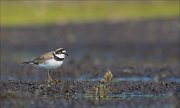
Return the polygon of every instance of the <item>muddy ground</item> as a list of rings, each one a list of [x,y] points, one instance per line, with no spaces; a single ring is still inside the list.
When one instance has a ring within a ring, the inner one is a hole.
[[[44,26],[37,25],[35,26],[13,27],[1,27],[1,58],[0,105],[5,108],[14,107],[26,107],[30,108],[41,107],[49,108],[54,107],[64,107],[68,108],[75,107],[92,107],[107,108],[111,107],[118,108],[161,108],[172,108],[179,107],[180,79],[180,64],[179,36],[180,24],[179,19],[175,18],[173,19],[156,19],[140,21],[100,22],[93,22],[81,24],[71,23],[72,24],[59,25],[55,24]],[[37,68],[33,66],[29,65],[23,67],[19,66],[21,62],[32,59],[37,56],[45,52],[53,50],[60,47],[64,47],[70,56],[68,56],[62,66],[56,70],[52,70],[51,75],[54,79],[60,79],[64,82],[57,84],[52,84],[47,82],[47,70]],[[100,86],[99,82],[108,69],[112,72],[113,76],[112,82],[102,86],[105,93],[106,98],[99,98],[96,88]]]
[[[74,107],[108,107],[112,106],[116,108],[122,107],[147,107],[149,108],[154,107],[158,108],[159,107],[171,107],[169,106],[175,107],[179,105],[180,91],[180,83],[172,82],[161,82],[157,83],[151,82],[116,82],[105,85],[105,90],[106,98],[99,98],[95,93],[95,87],[99,85],[99,82],[95,81],[65,81],[58,84],[50,84],[46,82],[36,82],[14,81],[0,81],[1,93],[1,106],[4,107],[10,106],[11,107],[67,107],[65,108]]]

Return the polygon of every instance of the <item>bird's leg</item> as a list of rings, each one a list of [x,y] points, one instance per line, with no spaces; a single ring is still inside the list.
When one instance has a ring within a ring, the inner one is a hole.
[[[50,75],[50,70],[48,70],[48,82],[52,82],[53,80]]]
[[[50,75],[50,70],[48,70],[48,82],[57,83],[62,82],[59,80],[53,80]]]

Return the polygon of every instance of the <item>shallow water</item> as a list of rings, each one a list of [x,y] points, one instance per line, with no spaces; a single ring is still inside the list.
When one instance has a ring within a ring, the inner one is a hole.
[[[139,76],[133,76],[131,77],[123,77],[113,78],[112,82],[113,80],[113,82],[124,81],[138,81],[147,82],[151,82],[155,81],[155,79],[150,77],[147,77],[143,76],[145,77]],[[102,79],[102,77],[90,79],[86,78],[86,76],[80,76],[77,80],[81,81],[85,81],[89,80],[94,81],[98,81]],[[170,78],[166,78],[163,80],[161,81],[167,81],[180,82],[180,78],[174,77],[168,77]],[[72,78],[62,78],[65,79],[69,79],[69,80]]]
[[[140,95],[135,93],[129,93],[127,94],[126,93],[116,96],[109,96],[105,99],[94,98],[88,97],[85,99],[92,98],[90,99],[96,102],[96,104],[101,104],[103,102],[110,103],[107,105],[105,104],[101,106],[98,106],[98,108],[110,108],[108,107],[115,108],[174,108],[178,105],[177,104],[171,101],[168,100],[175,97],[172,96],[172,94],[153,95],[147,95],[149,94],[144,95]],[[113,104],[110,104],[111,103]]]
[[[157,81],[153,78],[147,77],[136,76],[132,76],[134,77],[123,77],[113,78],[112,82],[125,81],[130,81],[137,82],[135,81],[150,82],[155,82]],[[80,76],[79,78],[75,78],[75,80],[73,77],[73,79],[69,77],[62,77],[61,80],[65,80],[66,81],[70,80],[85,81],[99,81],[103,78],[102,77],[94,78],[91,79],[86,77],[87,76]],[[25,78],[22,78],[27,81],[29,80],[29,81],[33,79],[33,81],[41,81],[45,80],[36,76],[29,76]],[[176,82],[180,83],[180,78],[174,77],[168,77],[170,78],[166,78],[160,81],[167,81]],[[1,80],[18,80],[18,78],[13,76],[8,75],[10,76],[6,77],[8,76],[5,77],[1,76]]]

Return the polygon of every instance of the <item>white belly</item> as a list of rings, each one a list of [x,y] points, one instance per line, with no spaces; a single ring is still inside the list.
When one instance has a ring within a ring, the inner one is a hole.
[[[48,60],[44,63],[37,65],[40,67],[47,69],[55,69],[61,66],[63,62],[64,61],[56,61],[53,59],[49,59],[51,60]]]

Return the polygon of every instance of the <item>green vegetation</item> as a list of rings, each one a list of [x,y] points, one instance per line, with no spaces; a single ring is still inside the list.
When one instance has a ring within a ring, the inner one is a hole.
[[[47,2],[41,1],[19,2],[5,1],[1,1],[1,25],[6,26],[12,26],[30,24],[40,24],[57,23],[78,22],[92,21],[105,20],[125,20],[138,19],[157,18],[161,17],[166,18],[176,17],[179,16],[179,5],[178,1],[172,2],[104,2],[70,2]]]

